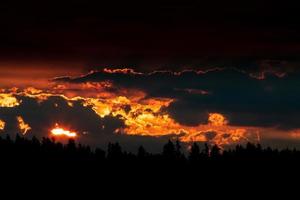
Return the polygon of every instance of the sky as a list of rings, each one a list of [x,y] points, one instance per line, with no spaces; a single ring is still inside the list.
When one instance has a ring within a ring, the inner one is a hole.
[[[161,144],[169,139],[177,139],[187,144],[194,142],[206,142],[223,146],[250,142],[258,142],[275,147],[300,147],[300,118],[299,114],[300,102],[299,75],[300,32],[297,5],[291,1],[279,2],[264,0],[219,2],[215,1],[170,0],[162,1],[128,1],[124,2],[110,1],[36,1],[31,0],[24,2],[9,1],[0,3],[0,99],[0,134],[12,134],[19,133],[29,137],[34,135],[52,137],[62,140],[72,137],[80,142],[94,146],[103,146],[110,141],[118,141],[132,151],[142,144],[154,152]]]

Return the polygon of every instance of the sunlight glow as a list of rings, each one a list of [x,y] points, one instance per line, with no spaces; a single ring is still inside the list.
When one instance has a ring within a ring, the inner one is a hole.
[[[72,132],[68,130],[64,130],[64,129],[59,127],[57,123],[55,128],[51,130],[51,134],[54,136],[65,136],[73,138],[77,136],[77,133],[76,132]]]
[[[5,126],[5,122],[4,121],[0,119],[0,130],[4,130]]]

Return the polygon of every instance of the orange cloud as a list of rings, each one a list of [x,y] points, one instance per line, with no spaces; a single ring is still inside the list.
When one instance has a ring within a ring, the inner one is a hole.
[[[111,115],[116,117],[120,117],[124,122],[126,128],[120,128],[115,130],[116,134],[136,135],[157,137],[169,135],[174,136],[184,142],[208,142],[222,146],[228,144],[246,141],[256,141],[258,137],[258,132],[255,128],[249,127],[237,127],[229,126],[226,117],[220,113],[208,113],[208,123],[195,126],[186,126],[180,124],[171,118],[169,114],[164,112],[163,108],[167,107],[175,100],[170,98],[146,98],[146,94],[142,91],[134,90],[123,92],[126,96],[119,95],[116,93],[102,97],[85,97],[76,95],[69,97],[61,93],[65,90],[69,89],[70,84],[63,87],[59,87],[57,93],[55,87],[48,91],[45,91],[31,87],[20,90],[16,89],[12,90],[8,93],[2,93],[0,97],[2,97],[2,106],[18,106],[20,103],[15,96],[24,96],[37,99],[39,102],[47,100],[50,96],[58,96],[65,99],[71,108],[74,102],[79,101],[84,106],[91,109],[101,118]],[[101,84],[95,85],[91,83],[77,87],[84,87],[88,90],[97,90],[104,91],[102,87],[113,87],[109,84]],[[19,127],[24,135],[32,128],[26,124],[21,116],[18,116]],[[50,132],[54,135],[64,135],[73,137],[74,132],[68,132],[59,127]]]
[[[22,132],[23,136],[24,135],[30,130],[31,130],[31,126],[30,128],[29,124],[25,123],[22,117],[21,116],[17,116],[17,120],[19,124],[19,128]]]
[[[104,67],[103,72],[108,73],[115,73],[130,74],[140,74],[140,75],[143,73],[137,72],[133,69],[129,68],[115,69],[105,68]]]
[[[175,121],[169,114],[163,110],[167,107],[176,99],[170,98],[165,98],[147,97],[146,93],[138,89],[116,87],[112,81],[103,81],[101,82],[67,83],[52,83],[50,88],[44,89],[39,89],[32,87],[22,88],[24,89],[13,88],[10,90],[3,90],[0,94],[0,107],[12,107],[20,105],[22,102],[15,97],[20,96],[24,96],[35,99],[39,102],[45,101],[52,96],[58,96],[66,100],[69,106],[72,107],[74,102],[79,102],[88,109],[92,109],[101,119],[110,115],[121,118],[124,121],[125,127],[114,130],[116,134],[138,135],[158,137],[167,135],[174,136],[184,142],[195,142],[199,141],[208,142],[222,146],[228,144],[246,141],[258,141],[258,130],[252,127],[242,127],[230,126],[227,118],[221,113],[208,113],[208,124],[199,124],[195,126],[189,126],[183,125]],[[104,68],[103,73],[117,73],[137,75],[151,75],[137,72],[132,69],[112,69]],[[18,115],[19,128],[25,133],[31,129],[30,125],[25,123],[22,117]],[[210,93],[206,91],[197,89],[187,88],[182,90],[189,93],[205,95]],[[57,135],[67,133],[64,135],[73,134],[73,132],[66,133],[62,128],[56,128],[52,134]],[[178,75],[189,70],[181,72],[168,72]],[[198,75],[209,71],[196,71]],[[221,70],[218,68],[210,70]]]
[[[0,107],[14,107],[19,105],[21,103],[10,93],[0,93]]]
[[[0,130],[4,130],[5,126],[6,123],[2,120],[0,118]]]

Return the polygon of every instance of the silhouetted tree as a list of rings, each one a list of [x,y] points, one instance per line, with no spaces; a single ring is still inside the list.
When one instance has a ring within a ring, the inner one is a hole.
[[[200,160],[200,149],[197,143],[193,143],[191,147],[191,149],[189,153],[189,160],[193,163],[199,162]]]
[[[220,155],[220,150],[221,150],[219,146],[217,145],[215,145],[211,148],[210,157],[214,158],[218,158]]]
[[[70,151],[75,151],[76,149],[76,144],[74,139],[70,139],[68,140],[67,149]]]
[[[115,160],[113,161],[120,160],[121,160],[123,156],[122,149],[120,145],[118,144],[120,143],[109,143],[108,146],[107,154],[107,158],[110,160]]]
[[[178,161],[179,159],[179,161],[184,159],[184,156],[181,149],[182,149],[181,145],[179,141],[180,140],[176,140],[175,147],[175,156]]]
[[[167,143],[167,144],[164,145],[163,150],[163,155],[166,159],[171,160],[175,159],[176,155],[175,147],[172,141],[170,139]]]
[[[139,159],[144,159],[147,155],[148,154],[143,146],[141,146],[138,148],[138,152],[137,155]]]
[[[203,152],[206,157],[210,156],[210,149],[207,143],[205,143],[204,146],[205,146],[204,151],[205,152]]]
[[[40,142],[36,136],[33,136],[32,139],[32,145],[36,146],[34,147],[39,147],[40,146]]]
[[[105,151],[99,148],[96,148],[95,151],[95,156],[98,161],[103,161],[105,158]]]

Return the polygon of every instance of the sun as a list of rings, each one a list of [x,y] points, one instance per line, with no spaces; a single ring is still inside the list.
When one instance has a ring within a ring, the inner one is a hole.
[[[51,134],[54,136],[64,136],[68,137],[73,138],[77,137],[77,133],[72,131],[66,130],[58,126],[60,125],[56,124],[55,126],[56,127],[51,130]]]

